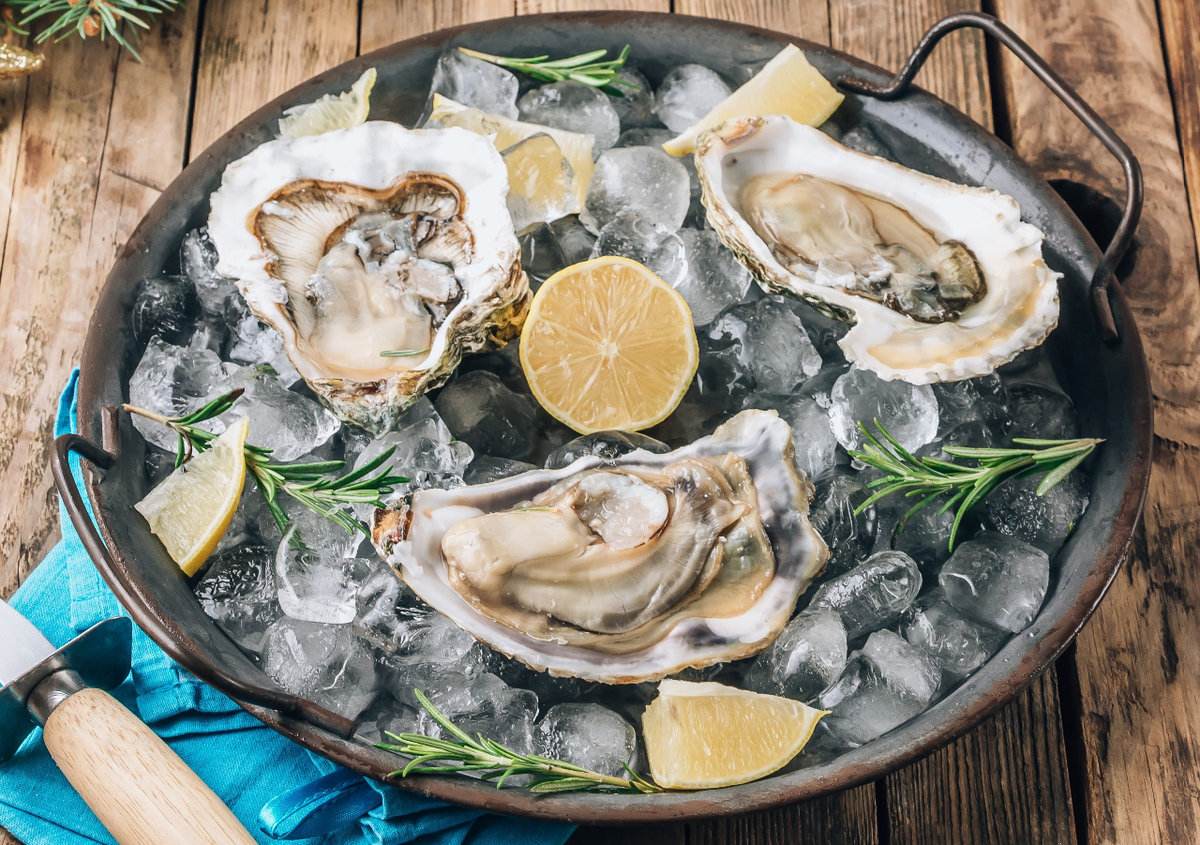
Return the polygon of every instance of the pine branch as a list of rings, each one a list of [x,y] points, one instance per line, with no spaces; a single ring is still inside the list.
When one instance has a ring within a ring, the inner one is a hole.
[[[123,22],[141,29],[149,29],[149,16],[175,10],[182,4],[181,0],[4,0],[5,11],[12,10],[15,21],[3,16],[9,28],[22,34],[28,34],[28,25],[36,23],[43,26],[34,39],[39,43],[52,39],[58,42],[74,33],[85,39],[97,36],[102,40],[111,37],[140,61],[141,57],[122,33]]]

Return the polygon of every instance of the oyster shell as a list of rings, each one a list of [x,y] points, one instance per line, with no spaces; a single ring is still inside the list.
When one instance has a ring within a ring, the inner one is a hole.
[[[806,517],[813,486],[795,464],[790,427],[772,411],[743,411],[706,438],[664,455],[638,450],[608,462],[588,455],[559,470],[536,471],[472,487],[420,490],[401,509],[377,512],[372,537],[378,551],[421,598],[486,644],[537,669],[611,684],[657,679],[677,671],[751,655],[769,644],[787,623],[799,595],[822,569],[829,552]]]
[[[507,170],[488,140],[462,129],[409,130],[395,123],[377,121],[318,135],[267,142],[226,168],[220,188],[212,195],[209,232],[218,252],[217,271],[234,279],[251,312],[281,333],[289,359],[323,402],[342,419],[379,434],[391,427],[400,414],[424,392],[444,382],[466,353],[502,345],[518,334],[531,298],[506,204]]]
[[[847,149],[819,131],[781,116],[735,118],[701,137],[695,159],[710,223],[767,291],[795,295],[834,317],[855,323],[839,342],[848,360],[883,377],[920,384],[982,376],[1045,339],[1058,321],[1057,274],[1046,266],[1041,253],[1043,233],[1022,221],[1016,201],[995,191],[956,184]]]

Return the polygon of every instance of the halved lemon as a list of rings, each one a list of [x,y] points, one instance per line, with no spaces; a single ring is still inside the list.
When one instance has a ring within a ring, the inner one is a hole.
[[[715,683],[693,683],[666,679],[659,684],[659,695],[646,709],[642,719],[644,740],[651,774],[657,784],[665,788],[692,789],[716,788],[753,781],[780,769],[800,752],[811,736],[818,722],[827,713],[790,699],[747,691]]]
[[[293,107],[287,110],[279,122],[279,133],[281,138],[297,138],[357,126],[365,122],[368,116],[370,95],[377,76],[376,68],[368,68],[349,90],[337,95],[326,95],[314,102]]]
[[[207,451],[197,454],[174,471],[134,506],[145,517],[152,530],[186,575],[193,576],[215,549],[228,527],[237,509],[245,479],[244,447],[248,430],[248,419],[242,417],[214,440]]]
[[[576,213],[582,209],[587,187],[595,167],[592,154],[593,140],[590,135],[514,120],[502,115],[490,114],[435,93],[429,120],[442,127],[455,126],[489,137],[497,150],[502,152],[535,135],[544,134],[553,139],[574,171],[573,185],[577,203],[570,213]]]
[[[679,403],[696,373],[699,349],[688,305],[678,293],[641,264],[628,258],[600,257],[565,268],[549,278],[536,293],[520,339],[520,361],[535,399],[552,415],[581,434],[610,429],[638,431],[664,420]]]
[[[670,154],[680,156],[692,153],[699,135],[731,118],[749,115],[782,114],[807,125],[818,126],[834,112],[844,98],[808,61],[803,52],[794,45],[788,45],[756,74],[692,126],[661,146]]]

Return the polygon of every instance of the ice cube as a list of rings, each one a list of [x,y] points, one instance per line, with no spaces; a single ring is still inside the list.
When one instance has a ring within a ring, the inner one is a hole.
[[[458,664],[477,642],[472,636],[439,612],[415,600],[398,576],[386,565],[380,564],[362,582],[356,594],[357,611],[353,618],[353,626],[356,634],[380,652],[382,662],[389,667],[441,664]]]
[[[231,366],[224,364],[211,350],[185,348],[168,343],[157,337],[151,339],[129,382],[130,404],[170,417],[179,416],[195,410],[230,389]],[[147,441],[163,449],[174,452],[177,444],[177,435],[166,426],[134,414],[132,420],[135,427]],[[201,424],[202,428],[218,433],[223,432],[227,424],[222,420],[211,420]]]
[[[826,569],[826,576],[842,575],[863,560],[874,547],[878,528],[878,513],[874,503],[855,515],[855,510],[870,496],[870,492],[856,476],[837,470],[830,470],[816,478],[814,501],[808,518],[829,547],[831,553]]]
[[[698,64],[686,64],[674,68],[665,76],[656,93],[656,112],[660,120],[673,132],[681,133],[703,117],[731,93],[731,89],[713,70]]]
[[[910,607],[920,590],[923,579],[914,560],[903,552],[881,551],[872,555],[856,567],[834,578],[824,581],[813,596],[808,608],[828,608],[839,613],[846,628],[847,639],[853,640],[871,631],[877,630],[895,621]]]
[[[393,468],[395,474],[414,478],[422,473],[449,476],[460,475],[473,458],[473,453],[468,444],[456,441],[430,400],[424,396],[407,410],[392,430],[369,442],[359,453],[353,465],[357,470],[390,448],[395,448],[384,464]]]
[[[743,402],[743,408],[769,409],[774,410],[791,426],[797,463],[811,478],[815,478],[834,466],[837,461],[838,444],[829,426],[828,413],[812,399],[804,396],[756,393],[748,395]]]
[[[232,548],[216,556],[193,591],[204,610],[232,640],[245,650],[256,653],[261,651],[268,627],[283,615],[276,596],[273,568],[273,557],[269,548],[261,544],[248,544]]]
[[[644,127],[639,127],[626,130],[622,132],[615,147],[633,147],[637,146],[658,147],[674,138],[676,134],[664,128]]]
[[[230,344],[227,356],[231,362],[252,365],[267,364],[274,370],[281,384],[288,388],[300,380],[300,376],[287,356],[282,337],[275,329],[261,322],[252,314],[247,313],[234,324],[230,339]]]
[[[293,528],[305,547],[323,559],[336,561],[356,557],[364,538],[361,533],[348,531],[345,527],[314,511],[285,493],[280,493],[278,500],[288,520],[288,527]],[[265,519],[264,528],[270,532],[272,537],[279,535]]]
[[[554,222],[550,227],[550,231],[562,257],[562,264],[556,270],[585,260],[590,257],[597,236],[587,230],[577,217],[571,216]]]
[[[636,765],[637,745],[636,733],[632,725],[614,711],[595,703],[565,703],[552,706],[535,726],[534,749],[538,755],[571,763],[599,773],[616,777],[626,777],[624,765]]]
[[[399,701],[389,694],[384,693],[379,695],[375,702],[358,716],[355,735],[370,744],[383,743],[395,744],[395,740],[387,734],[411,733],[415,728],[418,720],[417,709]]]
[[[710,362],[724,368],[725,372],[715,377],[719,380],[724,379],[736,393],[739,386],[767,393],[788,394],[821,370],[821,359],[799,320],[786,302],[774,298],[766,298],[756,302],[736,305],[722,313],[710,326],[707,333]]]
[[[968,619],[947,602],[938,590],[918,599],[901,621],[900,630],[910,644],[924,651],[948,678],[963,678],[983,664],[1002,644],[1006,634],[979,622]]]
[[[850,324],[833,318],[818,311],[806,302],[796,301],[791,303],[792,308],[804,325],[808,334],[827,365],[846,368],[845,355],[837,344],[849,330]]]
[[[215,269],[218,258],[216,249],[208,236],[207,229],[202,228],[189,231],[185,236],[180,251],[181,274],[192,282],[203,310],[210,316],[223,318],[230,302],[240,302],[241,298],[233,281],[218,274]]]
[[[847,658],[847,641],[845,628],[838,614],[828,608],[807,609],[796,616],[766,650],[757,657],[746,672],[745,683],[748,688],[765,693],[784,696],[804,701],[813,697],[836,679],[845,667]]]
[[[549,455],[545,462],[546,469],[560,469],[585,456],[596,456],[606,461],[612,461],[637,449],[642,449],[657,454],[664,453],[671,450],[666,444],[652,437],[640,433],[616,431],[602,431],[580,436],[570,441]]]
[[[317,401],[287,389],[269,367],[244,367],[234,375],[230,385],[244,388],[245,392],[224,416],[233,419],[244,415],[250,418],[248,442],[272,449],[271,460],[284,463],[295,461],[328,441],[340,427],[340,422]]]
[[[858,425],[861,421],[873,435],[878,436],[875,427],[875,419],[908,451],[913,452],[934,439],[938,429],[938,404],[931,388],[926,385],[914,385],[900,380],[884,381],[869,371],[852,368],[834,384],[831,396],[830,420],[835,436],[845,449],[859,449],[865,440]]]
[[[1022,384],[1009,387],[1006,432],[1009,437],[1018,437],[1048,439],[1070,439],[1078,437],[1078,424],[1073,404],[1069,397],[1056,389],[1036,384]]]
[[[477,661],[485,672],[498,676],[512,688],[529,690],[535,694],[543,709],[552,705],[576,700],[599,687],[596,683],[570,677],[557,677],[544,672],[532,670],[519,661],[508,657],[478,642],[469,657]],[[609,687],[605,692],[616,693],[616,688]]]
[[[939,406],[939,436],[943,436],[955,428],[968,423],[991,423],[1001,421],[1006,414],[1006,390],[999,376],[993,373],[987,376],[953,382],[939,382],[931,385]]]
[[[449,49],[440,57],[434,72],[431,93],[440,94],[465,105],[474,107],[486,113],[502,115],[514,119],[518,117],[517,98],[519,82],[516,76],[508,70],[488,62],[468,56],[459,49]]]
[[[716,232],[684,229],[677,233],[683,243],[687,268],[685,274],[674,286],[689,304],[695,326],[704,326],[712,322],[725,309],[743,300],[751,284],[751,274],[722,243]]]
[[[169,344],[185,344],[195,328],[201,311],[194,287],[187,279],[177,276],[158,276],[144,279],[138,284],[130,314],[135,343],[146,344],[155,333]]]
[[[803,383],[797,391],[798,395],[813,399],[820,407],[828,411],[832,404],[831,394],[833,386],[840,377],[848,371],[848,365],[837,363],[831,363],[824,359],[822,369],[814,376]]]
[[[533,725],[538,707],[537,697],[532,691],[511,688],[495,675],[485,673],[473,678],[472,683],[431,690],[428,694],[433,704],[470,736],[480,734],[521,753],[530,753],[533,748]],[[427,712],[423,711],[418,716],[418,732],[443,739],[447,733]]]
[[[442,390],[435,403],[439,415],[456,438],[466,443],[476,452],[493,456],[520,459],[528,456],[533,446],[535,410],[531,400],[507,388],[496,375],[484,371],[473,371],[461,375]]]
[[[655,114],[655,100],[650,83],[640,71],[627,65],[617,73],[617,80],[612,86],[621,92],[621,96],[610,96],[610,102],[619,117],[621,129],[626,130],[636,127],[658,127],[659,122]]]
[[[598,157],[587,191],[584,210],[580,217],[581,222],[591,231],[599,233],[613,219],[625,215],[639,216],[672,232],[679,229],[687,215],[691,199],[690,178],[685,166],[658,147],[622,147],[606,151]]]
[[[330,624],[350,623],[355,617],[355,598],[359,585],[371,567],[369,561],[356,558],[330,558],[304,546],[294,525],[283,537],[277,549],[275,559],[275,571],[279,602],[284,612],[293,619]]]
[[[601,230],[592,250],[592,257],[612,255],[630,258],[644,265],[664,281],[673,285],[683,277],[687,268],[685,250],[682,240],[668,229],[636,216],[622,216],[614,219]]]
[[[939,574],[939,582],[949,602],[968,617],[1007,631],[1016,632],[1023,630],[1035,617],[1043,602],[1048,588],[1049,574],[1049,557],[1044,551],[1021,540],[995,533],[984,533],[972,540],[957,546]]]
[[[882,528],[880,541],[892,549],[904,552],[913,557],[924,571],[929,571],[946,560],[950,554],[949,542],[955,517],[955,509],[941,513],[942,499],[935,500],[908,517],[900,527],[900,521],[916,502],[897,495],[878,503],[885,510],[880,519]],[[961,525],[959,539],[969,535]]]
[[[620,133],[619,118],[607,95],[595,88],[573,81],[568,80],[546,84],[528,91],[518,99],[518,107],[521,119],[533,123],[590,135],[594,138],[593,152],[597,154],[613,146]]]
[[[1039,475],[1008,480],[993,490],[982,500],[979,513],[981,523],[987,529],[1025,540],[1053,556],[1063,544],[1086,508],[1089,500],[1085,485],[1079,476],[1073,474],[1040,496],[1036,491],[1044,476]]]
[[[369,706],[376,695],[374,662],[366,648],[354,635],[349,625],[328,625],[282,617],[267,630],[262,658],[263,671],[286,691],[307,699],[349,718],[354,718]]]
[[[937,694],[941,673],[925,654],[891,631],[877,631],[869,637],[861,652],[852,655],[843,673],[818,699],[819,706],[833,712],[822,721],[829,731],[847,742],[857,745],[867,742],[902,724],[925,709]]]
[[[471,485],[485,483],[538,469],[537,465],[527,462],[482,455],[476,457],[467,469],[464,475],[464,482]]]
[[[508,172],[509,188],[507,203],[515,232],[525,232],[540,223],[549,223],[577,210],[577,199],[574,188],[574,170],[557,143],[547,134],[539,133],[524,139],[502,151],[502,156]]]

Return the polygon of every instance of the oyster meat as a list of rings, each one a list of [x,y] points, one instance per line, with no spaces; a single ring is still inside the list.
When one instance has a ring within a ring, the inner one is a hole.
[[[376,121],[343,130],[265,143],[226,168],[220,188],[212,195],[209,232],[218,252],[217,271],[234,279],[251,312],[281,333],[289,359],[323,402],[340,418],[378,434],[390,428],[401,413],[424,392],[444,382],[466,353],[501,345],[518,334],[531,298],[506,204],[507,170],[489,141],[463,129],[409,130],[395,123]]]
[[[399,509],[377,511],[372,536],[378,551],[421,598],[486,644],[537,669],[606,683],[627,683],[660,678],[679,670],[749,656],[769,644],[789,620],[798,596],[822,569],[829,552],[806,516],[813,486],[795,464],[790,426],[773,412],[746,410],[694,444],[662,455],[639,450],[608,462],[588,455],[559,470],[535,471],[473,487],[419,490]]]
[[[920,384],[982,376],[1044,340],[1058,321],[1057,275],[1042,260],[1043,233],[1022,221],[1016,201],[995,191],[951,183],[879,158],[849,150],[819,131],[781,116],[735,118],[701,137],[696,149],[696,162],[710,223],[767,291],[798,296],[830,315],[855,324],[839,342],[848,360],[883,377]]]

